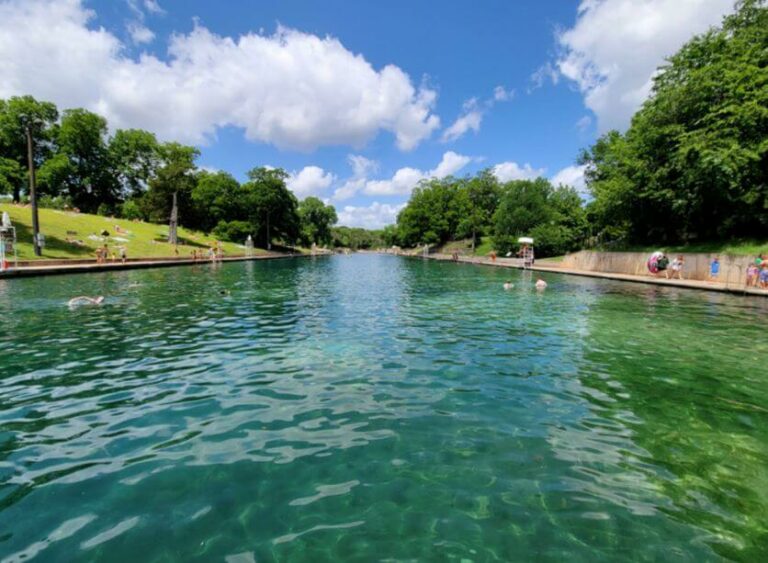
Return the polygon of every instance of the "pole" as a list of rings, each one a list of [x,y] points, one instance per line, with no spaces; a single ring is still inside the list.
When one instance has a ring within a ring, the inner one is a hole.
[[[30,200],[32,211],[33,243],[34,247],[34,254],[41,257],[41,250],[39,244],[39,227],[38,212],[36,194],[36,190],[35,173],[33,155],[33,145],[31,129],[28,122],[25,126],[26,131],[29,174],[29,180]]]
[[[267,214],[267,239],[266,243],[267,247],[267,250],[271,250],[270,226],[270,214],[268,209]]]

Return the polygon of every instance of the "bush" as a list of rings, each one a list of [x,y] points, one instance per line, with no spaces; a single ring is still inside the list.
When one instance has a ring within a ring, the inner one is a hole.
[[[135,200],[127,200],[122,204],[120,212],[120,216],[125,219],[132,220],[143,220],[144,218],[143,214],[139,206]]]
[[[96,215],[107,217],[115,215],[115,208],[112,204],[102,203],[98,206]]]
[[[38,207],[43,208],[61,210],[71,209],[73,207],[71,199],[65,196],[60,196],[42,195],[38,201]]]
[[[221,220],[216,226],[213,231],[214,236],[218,239],[235,243],[244,244],[248,236],[253,234],[254,230],[250,222],[236,220],[230,221]]]

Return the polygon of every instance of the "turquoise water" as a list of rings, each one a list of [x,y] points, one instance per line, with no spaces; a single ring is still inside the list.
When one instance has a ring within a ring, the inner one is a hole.
[[[533,292],[530,274],[385,256],[348,256],[0,281],[0,561],[391,561],[395,560],[518,561],[759,561],[768,558],[768,300],[552,275],[545,293]],[[105,305],[69,310],[65,301],[76,294],[107,295]],[[516,287],[507,293],[500,287],[508,277]]]

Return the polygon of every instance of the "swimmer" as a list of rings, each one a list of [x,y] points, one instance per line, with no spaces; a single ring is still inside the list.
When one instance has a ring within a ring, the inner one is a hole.
[[[104,300],[104,296],[99,296],[95,298],[90,297],[86,296],[79,296],[74,298],[70,299],[68,303],[69,307],[74,307],[80,305],[100,305]]]
[[[219,294],[223,296],[231,294],[230,293],[230,291],[226,289],[221,289],[219,292]]]
[[[511,290],[514,286],[511,281],[506,281],[503,285],[504,290]]]
[[[535,284],[536,289],[541,291],[547,288],[547,283],[542,278],[538,278]]]

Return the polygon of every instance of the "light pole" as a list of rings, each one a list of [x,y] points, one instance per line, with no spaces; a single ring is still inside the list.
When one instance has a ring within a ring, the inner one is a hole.
[[[29,174],[29,180],[30,202],[32,210],[32,220],[33,240],[34,252],[35,256],[41,256],[41,251],[39,243],[39,224],[36,191],[35,173],[33,153],[33,143],[31,125],[28,119],[25,124],[25,128],[27,143],[27,150]]]

